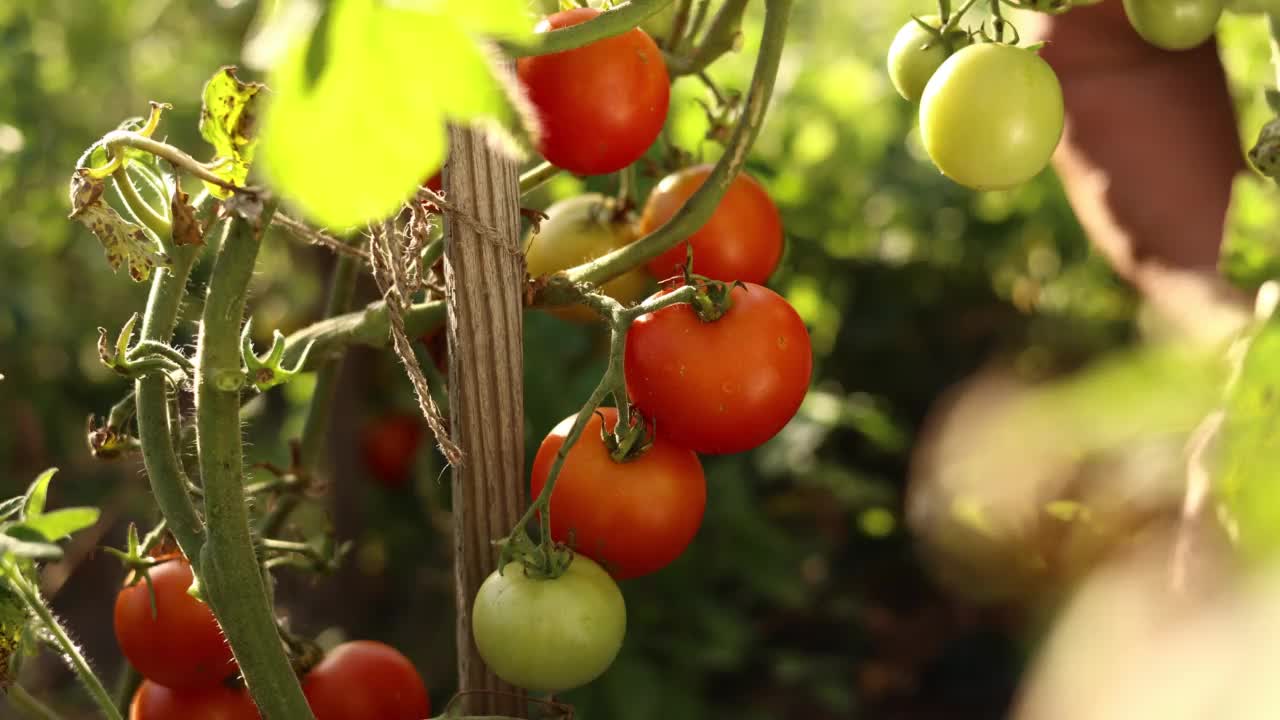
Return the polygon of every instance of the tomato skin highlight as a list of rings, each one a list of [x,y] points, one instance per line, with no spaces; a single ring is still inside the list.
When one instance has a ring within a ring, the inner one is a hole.
[[[187,593],[194,577],[189,562],[180,556],[151,567],[149,574],[155,593],[156,616],[153,620],[147,582],[143,581],[122,589],[117,596],[114,611],[114,627],[117,640],[123,654],[142,675],[155,683],[176,689],[208,688],[217,686],[237,671],[232,652],[210,608]]]
[[[530,233],[526,240],[526,269],[530,278],[553,274],[592,260],[629,244],[636,238],[628,223],[613,221],[610,216],[614,211],[603,194],[589,193],[556,203],[545,211],[548,216],[536,234]],[[599,290],[628,306],[644,296],[652,283],[643,270],[636,268],[605,283]],[[602,320],[598,314],[584,306],[576,304],[571,306],[551,308],[550,312],[563,319],[583,323],[596,323]]]
[[[1225,6],[1224,0],[1122,0],[1126,15],[1135,31],[1150,44],[1163,49],[1173,51],[1189,50],[1204,44],[1212,37]]]
[[[687,243],[693,244],[694,272],[715,280],[763,283],[772,275],[783,254],[784,236],[780,213],[765,189],[756,180],[745,173],[740,173],[730,184],[710,219],[684,242],[679,243],[647,264],[648,271],[659,280],[679,275],[687,256]],[[655,186],[646,203],[638,228],[641,236],[650,234],[671,219],[703,184],[714,169],[712,165],[700,165],[681,170],[668,176]]]
[[[1008,189],[1031,179],[1047,167],[1063,133],[1065,110],[1062,89],[1055,72],[1040,56],[1029,50],[996,43],[980,43],[960,49],[943,63],[926,85],[919,109],[920,135],[927,154],[942,173],[957,183],[976,190]]]
[[[303,691],[317,720],[422,720],[430,715],[429,696],[420,675],[410,660],[393,647],[376,641],[360,640],[339,644],[303,678]]]
[[[220,685],[209,688],[190,690],[174,690],[145,679],[135,693],[131,702],[128,715],[129,720],[260,720],[260,714],[245,688],[233,689]]]
[[[568,544],[572,538],[574,551],[594,559],[619,580],[643,576],[666,567],[686,549],[700,528],[706,504],[706,479],[696,454],[667,440],[663,434],[655,434],[651,447],[641,455],[621,463],[614,461],[600,436],[601,426],[613,431],[619,419],[616,408],[600,408],[567,456],[550,498],[550,521],[553,540]],[[531,492],[535,497],[543,490],[556,456],[577,417],[573,415],[560,422],[543,441],[534,460],[531,476]]]
[[[625,601],[616,583],[603,568],[584,555],[575,555],[565,573],[554,580],[528,577],[518,562],[509,563],[501,574],[496,569],[480,587],[473,606],[472,629],[477,648],[489,669],[508,682],[535,692],[557,692],[586,685],[604,673],[619,653],[625,634],[626,618]]]
[[[636,162],[654,142],[665,124],[670,102],[670,80],[661,51],[650,36],[638,28],[568,51],[517,60],[517,74],[541,120],[543,132],[537,147],[548,162],[580,176],[613,173]],[[593,8],[575,8],[550,15],[537,25],[534,32],[545,32],[578,24],[601,14]]]
[[[700,454],[727,454],[753,449],[776,435],[796,413],[807,392],[812,372],[811,341],[802,319],[782,297],[764,286],[748,283],[731,291],[732,307],[718,320],[704,323],[689,304],[674,305],[636,319],[628,333],[624,368],[628,393],[644,415],[654,421],[657,433]]]

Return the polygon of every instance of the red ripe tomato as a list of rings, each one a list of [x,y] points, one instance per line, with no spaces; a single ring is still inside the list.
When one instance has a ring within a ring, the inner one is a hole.
[[[614,461],[600,435],[603,414],[607,429],[613,430],[619,418],[615,408],[602,408],[591,419],[582,436],[570,450],[551,495],[551,535],[557,542],[573,542],[574,549],[603,565],[616,579],[627,579],[655,572],[674,561],[686,548],[700,528],[706,501],[706,486],[702,467],[695,453],[669,441],[660,426],[651,447],[641,455],[621,463]],[[555,458],[576,418],[572,415],[556,426],[542,443],[535,458],[531,476],[532,495],[542,492]]]
[[[693,246],[695,272],[715,280],[763,283],[770,277],[782,256],[784,240],[780,213],[763,187],[747,174],[741,172],[731,183],[709,221],[687,239]],[[653,232],[673,217],[702,185],[714,168],[710,164],[683,169],[666,177],[651,192],[640,220],[639,231],[642,236]],[[660,279],[678,275],[687,258],[686,243],[680,243],[647,264],[651,274]]]
[[[517,72],[543,125],[539,151],[550,163],[576,174],[591,175],[613,173],[636,162],[654,142],[665,123],[670,101],[670,79],[659,47],[643,30],[636,29],[565,52],[518,59]],[[597,9],[577,8],[552,14],[537,25],[535,32],[545,32],[582,23],[600,14]]]
[[[425,685],[411,661],[395,649],[380,642],[363,640],[344,643],[331,650],[303,679],[303,691],[317,720],[423,720],[430,715],[430,702]]]
[[[731,290],[732,305],[719,320],[703,322],[689,304],[674,305],[636,319],[628,334],[624,367],[628,393],[644,414],[654,421],[658,434],[702,454],[736,453],[753,448],[773,437],[796,413],[807,391],[813,365],[808,331],[796,311],[780,296],[764,286],[749,283]]]
[[[236,671],[232,653],[210,608],[187,593],[194,577],[187,559],[180,557],[160,563],[148,571],[155,594],[155,614],[154,618],[147,582],[141,581],[118,592],[114,611],[114,629],[119,646],[127,659],[147,679],[164,686],[177,689],[209,688],[217,686]]]
[[[442,177],[442,172],[438,171],[423,184],[428,188],[439,194],[443,192]],[[439,214],[440,210],[434,203],[428,202],[423,204],[428,211]]]
[[[211,688],[191,690],[174,690],[147,680],[139,686],[132,700],[129,711],[129,720],[260,720],[260,714],[245,688],[234,690],[219,684]]]
[[[394,489],[404,486],[409,480],[417,452],[421,444],[424,430],[422,420],[416,415],[394,414],[375,419],[364,428],[361,439],[361,452],[365,464],[375,479],[387,487]]]

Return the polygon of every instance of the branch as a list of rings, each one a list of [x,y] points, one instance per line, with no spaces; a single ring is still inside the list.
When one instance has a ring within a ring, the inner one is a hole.
[[[185,170],[200,179],[228,190],[239,192],[251,191],[250,189],[235,186],[217,175],[205,165],[177,147],[156,140],[136,132],[118,130],[109,133],[103,137],[101,142],[114,154],[118,152],[119,147],[126,146],[147,152],[165,160],[179,168]]]
[[[748,0],[727,0],[716,15],[704,38],[689,55],[669,55],[666,59],[669,73],[673,79],[680,76],[696,74],[705,69],[717,59],[737,46],[741,22]],[[785,30],[785,18],[783,24]]]
[[[255,223],[239,218],[230,219],[210,279],[199,336],[196,390],[197,434],[207,525],[207,540],[200,556],[201,580],[254,700],[267,719],[314,720],[279,635],[251,534],[243,487],[243,453],[240,422],[240,392],[244,382],[240,345],[240,332],[248,286],[266,226],[275,208],[269,204]]]
[[[193,561],[198,558],[204,539],[203,527],[187,489],[190,482],[178,457],[171,427],[168,383],[163,376],[152,374],[138,379],[135,384],[138,434],[150,486],[167,524],[185,555]],[[201,250],[200,246],[178,246],[171,249],[171,266],[159,268],[153,280],[142,323],[141,340],[167,344],[171,340],[185,293],[187,281]],[[213,207],[208,193],[203,193],[194,201],[198,211]]]
[[[526,44],[507,43],[504,47],[509,56],[517,58],[553,54],[578,48],[600,40],[616,36],[635,28],[643,21],[664,9],[674,0],[631,0],[583,23],[534,35]]]
[[[18,711],[20,715],[31,720],[62,720],[61,715],[32,695],[21,684],[15,683],[8,688],[5,694],[11,707]]]
[[[314,229],[302,221],[281,213],[277,213],[274,222],[295,237],[310,244],[322,246],[340,255],[355,257],[367,262],[369,258],[369,253],[353,244],[346,242],[320,230]]]

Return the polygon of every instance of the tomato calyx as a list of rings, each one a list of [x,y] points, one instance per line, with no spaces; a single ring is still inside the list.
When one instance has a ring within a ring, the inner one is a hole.
[[[182,558],[182,554],[163,522],[158,525],[143,538],[139,538],[136,524],[130,524],[127,534],[126,548],[122,550],[111,547],[103,547],[105,551],[118,559],[128,572],[125,579],[124,587],[131,587],[142,581],[147,582],[151,595],[152,613],[156,612],[154,593],[148,573],[149,570],[165,562]]]
[[[602,420],[600,431],[601,439],[613,462],[623,463],[631,461],[641,456],[653,446],[653,433],[650,422],[643,418],[633,406],[628,412],[619,416],[628,418],[626,428],[620,420],[612,430],[607,429],[606,417],[599,411],[595,412]]]

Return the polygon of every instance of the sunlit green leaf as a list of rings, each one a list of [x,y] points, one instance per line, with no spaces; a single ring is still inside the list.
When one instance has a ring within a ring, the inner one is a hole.
[[[1228,512],[1242,549],[1250,555],[1268,555],[1280,546],[1280,327],[1272,325],[1265,328],[1252,340],[1238,376],[1227,401],[1220,439],[1220,463],[1217,490]]]
[[[259,83],[244,83],[236,77],[234,68],[223,67],[206,83],[202,94],[203,104],[199,128],[202,135],[216,150],[211,164],[216,167],[215,174],[232,184],[242,187],[246,182],[250,165],[253,161],[256,142],[255,134],[257,118],[255,99],[264,87]],[[230,197],[230,191],[206,181],[205,185],[214,196],[221,198]]]
[[[48,488],[52,478],[57,473],[57,468],[49,468],[39,475],[30,485],[25,495],[23,516],[25,520],[38,517],[43,514],[46,503]]]
[[[100,510],[90,507],[76,507],[57,510],[42,514],[15,525],[14,528],[22,528],[33,532],[49,541],[56,541],[95,524],[100,516]]]
[[[1280,222],[1280,194],[1271,181],[1243,172],[1234,183],[1220,263],[1223,273],[1234,283],[1248,287],[1256,287],[1266,280],[1280,278],[1280,245],[1273,230]]]
[[[503,80],[498,60],[472,33],[514,30],[517,18],[528,21],[518,0],[392,4],[365,0],[336,0],[326,25],[323,60],[314,79],[308,71],[310,44],[305,38],[295,42],[271,75],[272,98],[264,120],[262,162],[273,186],[319,224],[345,228],[390,214],[441,166],[446,150],[445,121],[480,122],[494,129],[514,118],[514,84]],[[449,13],[465,8],[458,16]]]

